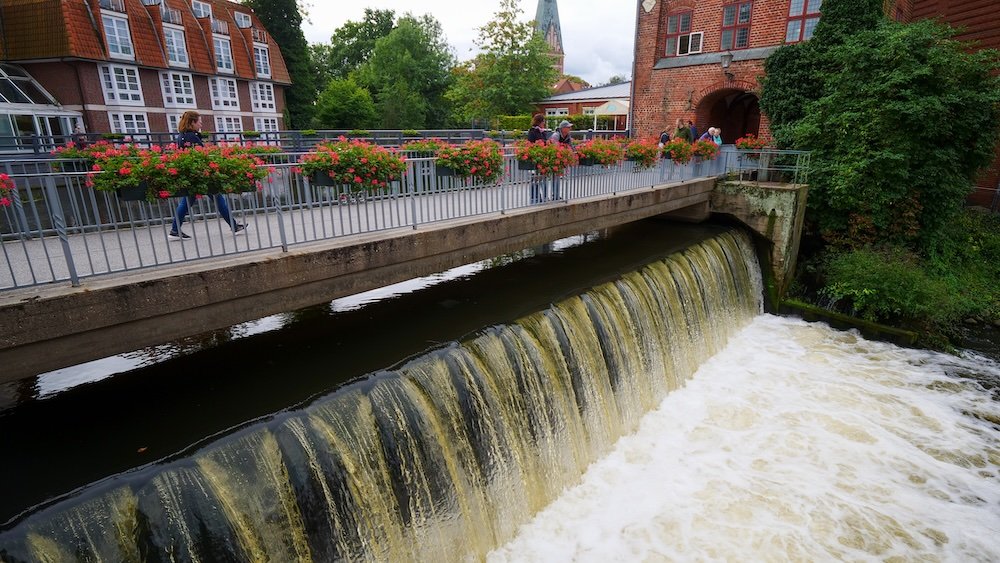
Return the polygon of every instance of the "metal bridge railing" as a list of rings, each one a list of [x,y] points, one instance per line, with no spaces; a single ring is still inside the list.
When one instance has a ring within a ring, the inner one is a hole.
[[[179,242],[168,237],[179,198],[146,202],[121,201],[114,193],[96,191],[86,186],[87,171],[72,172],[74,161],[61,161],[63,171],[53,172],[50,160],[0,164],[17,185],[10,207],[0,207],[0,290],[67,281],[77,286],[82,278],[270,249],[286,250],[296,245],[347,236],[424,225],[447,220],[502,213],[535,205],[552,205],[699,178],[732,177],[755,182],[804,182],[808,154],[768,151],[754,159],[730,149],[714,160],[680,165],[662,160],[652,168],[642,169],[627,161],[612,167],[574,166],[562,177],[542,176],[521,168],[508,148],[504,158],[505,172],[501,181],[493,185],[478,185],[456,177],[439,175],[435,158],[408,158],[403,178],[377,191],[357,195],[342,187],[316,186],[296,171],[297,154],[275,155],[271,164],[275,171],[258,192],[224,195],[235,221],[248,226],[239,236],[232,233],[230,226],[219,218],[213,197],[195,199],[183,229],[192,239]]]

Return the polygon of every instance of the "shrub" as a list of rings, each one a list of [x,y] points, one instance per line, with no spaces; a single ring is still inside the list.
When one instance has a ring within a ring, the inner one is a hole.
[[[539,174],[547,174],[560,175],[570,166],[576,163],[576,156],[571,148],[560,143],[548,143],[541,141],[530,143],[526,141],[519,141],[516,146],[515,154],[518,160],[533,162]]]
[[[302,156],[298,170],[307,175],[320,174],[328,175],[336,183],[347,186],[356,191],[383,187],[389,182],[401,177],[405,169],[404,159],[388,149],[359,140],[351,140],[341,137],[339,140],[319,143],[313,150]]]
[[[692,144],[681,138],[675,137],[665,144],[662,150],[662,154],[669,157],[674,163],[681,164],[685,164],[691,161],[694,149]]]
[[[440,149],[449,145],[446,141],[438,138],[433,138],[429,139],[425,139],[412,141],[404,143],[400,148],[404,151],[409,151],[417,153],[420,153],[425,156],[429,156],[435,153]]]
[[[576,146],[577,154],[581,159],[585,158],[593,160],[595,164],[604,165],[606,166],[616,164],[622,160],[623,156],[623,148],[620,142],[615,140],[596,138],[585,142]]]
[[[647,139],[645,140],[634,140],[625,145],[625,151],[624,153],[626,158],[635,162],[637,167],[646,168],[653,166],[658,157],[660,151],[657,139]]]
[[[13,200],[12,198],[15,187],[16,187],[12,179],[5,173],[0,173],[0,207],[11,207]]]
[[[706,160],[714,159],[719,152],[719,146],[712,141],[706,140],[699,140],[693,144],[692,150],[694,155]]]
[[[500,145],[492,140],[481,140],[479,141],[470,141],[460,146],[443,146],[437,150],[438,166],[446,166],[452,169],[458,177],[470,178],[483,183],[494,183],[503,175],[503,157]]]
[[[418,137],[422,136],[420,132],[420,131],[413,129],[405,129],[401,131],[401,133],[404,137]]]

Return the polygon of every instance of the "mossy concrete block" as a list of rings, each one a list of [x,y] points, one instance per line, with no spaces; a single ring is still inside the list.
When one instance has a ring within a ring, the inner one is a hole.
[[[725,214],[738,220],[772,243],[770,260],[779,295],[783,296],[794,273],[804,220],[808,187],[802,184],[754,183],[720,180],[717,184],[711,198],[711,209],[713,213]]]

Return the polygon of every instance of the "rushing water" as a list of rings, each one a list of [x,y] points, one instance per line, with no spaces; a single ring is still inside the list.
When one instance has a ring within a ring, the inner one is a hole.
[[[958,358],[867,341],[855,335],[792,319],[761,315],[722,352],[703,364],[687,387],[671,394],[641,422],[639,431],[619,441],[611,453],[590,467],[579,484],[568,490],[520,530],[517,538],[491,554],[489,561],[680,561],[703,560],[754,561],[1000,561],[1000,405],[987,388],[1000,385],[1000,366],[981,357]]]
[[[552,500],[665,396],[680,385],[735,332],[760,312],[762,287],[752,246],[747,235],[730,231],[509,324],[496,326],[345,388],[309,406],[252,426],[172,463],[111,479],[30,517],[0,537],[0,547],[11,560],[70,560],[74,558],[117,560],[318,560],[349,559],[438,561],[480,556],[511,537],[516,527]]]
[[[983,358],[960,359],[871,342],[821,326],[761,314],[761,281],[751,242],[742,232],[720,233],[661,259],[642,246],[663,247],[665,241],[646,232],[625,245],[603,246],[600,269],[590,253],[579,253],[582,270],[563,262],[545,275],[525,275],[531,264],[497,269],[488,297],[480,284],[465,300],[461,284],[427,289],[435,308],[421,309],[404,300],[383,310],[345,305],[334,326],[312,323],[302,314],[272,338],[270,321],[253,325],[260,333],[204,353],[181,356],[128,377],[109,377],[90,388],[58,392],[60,373],[38,379],[37,398],[0,415],[0,431],[28,428],[59,408],[106,397],[101,409],[161,389],[153,404],[126,412],[169,420],[170,431],[150,444],[165,451],[250,417],[301,401],[312,390],[384,366],[413,353],[410,359],[306,403],[204,441],[181,455],[118,474],[135,461],[83,462],[87,452],[115,452],[114,441],[131,432],[131,417],[109,412],[107,428],[79,419],[88,438],[77,454],[45,458],[80,461],[80,467],[38,462],[54,474],[112,475],[12,522],[0,535],[0,561],[326,561],[340,559],[384,561],[529,560],[541,561],[728,560],[997,560],[1000,520],[1000,405],[990,394],[1000,380],[1000,368]],[[74,442],[55,435],[22,437],[4,448],[20,459],[38,444],[58,449]],[[219,373],[184,374],[205,361],[220,368]],[[415,354],[430,340],[460,338],[465,338]],[[23,470],[3,483],[33,482]],[[219,384],[185,388],[200,376]],[[72,431],[72,411],[59,429]],[[187,401],[169,393],[198,393]]]

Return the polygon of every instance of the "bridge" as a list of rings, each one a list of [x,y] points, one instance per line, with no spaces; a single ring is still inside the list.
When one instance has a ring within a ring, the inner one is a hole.
[[[496,185],[481,186],[438,174],[433,158],[410,158],[402,181],[363,198],[340,189],[315,186],[295,172],[293,155],[279,165],[261,193],[227,196],[236,221],[249,225],[244,234],[234,235],[205,200],[198,201],[186,229],[193,238],[182,242],[167,238],[176,201],[127,202],[84,186],[84,174],[29,168],[14,176],[19,193],[14,206],[0,209],[1,247],[6,262],[0,282],[0,382],[14,380],[362,292],[576,234],[664,215],[688,221],[703,221],[713,212],[732,214],[777,244],[772,256],[779,279],[789,270],[803,211],[808,154],[775,152],[752,158],[731,149],[712,161],[680,165],[665,161],[645,170],[628,161],[613,167],[574,167],[558,182],[559,194],[553,194],[553,178],[541,178],[519,168],[512,155],[505,156],[505,178]],[[537,185],[543,184],[549,199],[537,202]]]

